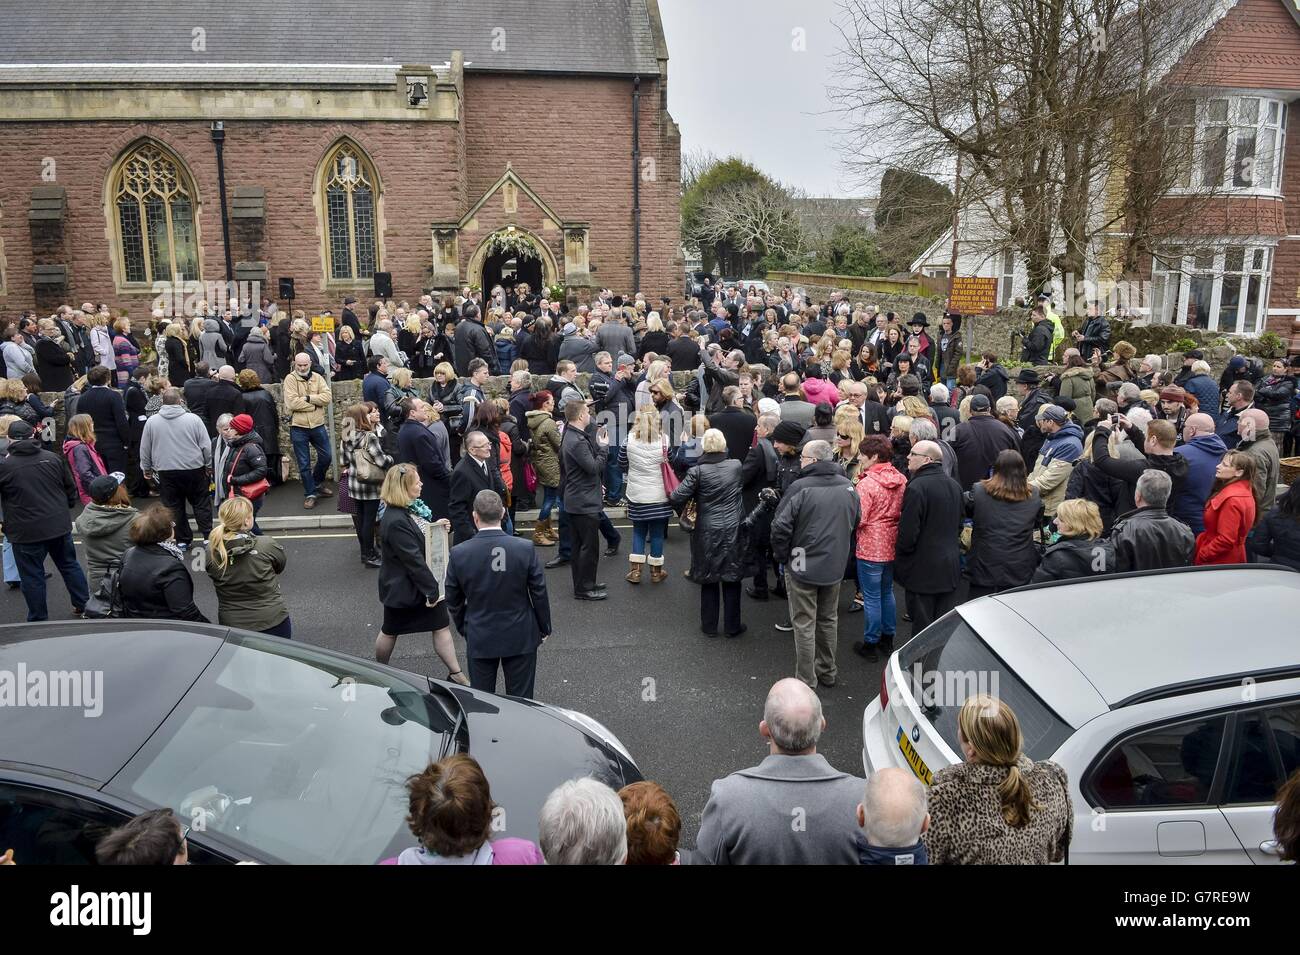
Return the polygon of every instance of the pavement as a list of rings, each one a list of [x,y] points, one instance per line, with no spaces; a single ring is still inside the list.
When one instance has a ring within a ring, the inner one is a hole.
[[[657,780],[673,796],[683,820],[682,846],[692,847],[712,780],[760,762],[768,752],[757,731],[766,695],[774,681],[794,674],[793,635],[773,629],[786,615],[785,601],[759,602],[743,595],[742,616],[749,629],[739,639],[707,638],[699,631],[697,587],[681,576],[689,564],[689,538],[677,527],[670,528],[665,554],[669,578],[660,585],[625,583],[630,526],[616,518],[625,545],[618,558],[601,558],[598,578],[610,587],[607,602],[575,602],[568,567],[546,571],[556,631],[540,651],[535,697],[543,702],[581,711],[602,722],[624,742],[648,779]],[[309,528],[271,532],[286,547],[288,562],[280,583],[291,613],[295,639],[368,658],[382,615],[373,572],[362,565],[350,524],[348,529]],[[864,708],[878,694],[882,664],[866,662],[850,650],[863,629],[863,614],[846,612],[852,592],[847,586],[841,596],[837,686],[819,691],[828,725],[819,749],[838,769],[861,776],[861,719]],[[438,678],[447,677],[427,638],[401,637],[391,662],[395,666]],[[295,485],[276,490],[264,513],[299,520],[304,514],[285,514],[301,501]],[[25,621],[25,604],[19,591],[0,588],[0,624]],[[57,575],[48,582],[50,619],[71,618],[68,595]],[[208,618],[216,620],[216,599],[210,581],[203,575],[195,577],[196,601]],[[325,501],[309,519],[348,518],[333,512],[333,501]],[[899,646],[911,628],[899,619]],[[463,662],[464,644],[456,638]]]

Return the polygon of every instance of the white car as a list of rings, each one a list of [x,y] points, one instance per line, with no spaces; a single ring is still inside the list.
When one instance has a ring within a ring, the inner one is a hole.
[[[892,654],[883,671],[880,695],[865,710],[863,761],[867,774],[886,766],[908,767],[928,785],[936,771],[961,760],[956,718],[964,699],[985,691],[1009,703],[1022,725],[1025,752],[1032,760],[1052,759],[1067,770],[1075,812],[1071,863],[1277,863],[1272,830],[1275,792],[1300,765],[1300,573],[1266,565],[1188,568],[1034,585],[964,603]]]

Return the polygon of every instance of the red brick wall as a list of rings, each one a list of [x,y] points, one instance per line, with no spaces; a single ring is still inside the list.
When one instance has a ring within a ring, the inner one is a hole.
[[[240,185],[266,188],[266,224],[260,237],[232,224],[233,261],[267,261],[271,286],[281,276],[295,276],[298,308],[339,307],[343,290],[324,287],[319,219],[313,203],[314,178],[327,147],[346,134],[367,150],[381,180],[384,218],[382,269],[392,273],[397,298],[417,298],[432,260],[431,223],[456,221],[502,173],[508,160],[530,186],[564,219],[589,222],[594,282],[631,291],[631,80],[500,76],[468,75],[461,123],[395,123],[231,122],[226,125],[225,157],[228,194]],[[0,312],[36,307],[45,311],[62,302],[104,301],[144,318],[152,297],[149,293],[121,296],[115,292],[103,204],[107,174],[125,147],[144,135],[160,140],[188,166],[201,200],[198,219],[204,281],[222,281],[225,273],[214,149],[207,122],[0,124],[0,230],[7,267]],[[661,108],[656,81],[641,85],[641,157],[653,160],[653,176],[642,181],[642,290],[652,296],[681,296],[678,209],[681,146],[676,126]],[[52,157],[68,199],[62,244],[32,234],[26,216],[31,188],[41,185],[42,158]],[[30,279],[33,263],[68,264],[67,291],[35,301]],[[521,193],[520,225],[536,228],[540,217]],[[562,269],[564,247],[557,231],[549,243]],[[472,254],[475,244],[461,240],[462,263]],[[487,231],[496,226],[485,212],[479,219]]]
[[[1173,77],[1174,82],[1247,89],[1279,89],[1300,91],[1300,27],[1285,6],[1293,0],[1240,0],[1183,60]]]
[[[1273,273],[1268,304],[1273,309],[1295,309],[1300,307],[1300,240],[1281,239],[1274,253]],[[1285,235],[1300,235],[1300,128],[1295,119],[1298,103],[1293,103],[1288,107],[1287,128],[1282,171],[1282,191],[1288,198],[1285,211]],[[1268,321],[1268,330],[1275,332],[1285,339],[1290,338],[1293,325],[1293,316],[1271,316]]]
[[[232,228],[233,261],[267,261],[272,285],[280,275],[296,278],[296,306],[310,310],[338,305],[342,292],[324,289],[320,226],[313,202],[314,177],[328,147],[345,133],[367,150],[380,178],[386,228],[381,246],[383,269],[393,273],[395,292],[401,297],[417,297],[432,257],[430,223],[459,216],[453,124],[364,123],[360,124],[233,122],[226,124],[225,160],[228,197],[238,185],[266,188],[266,224],[259,242],[244,230]],[[26,215],[31,187],[41,184],[41,157],[55,158],[58,182],[68,190],[63,250],[39,243],[35,250],[38,262],[67,262],[69,279],[66,301],[95,300],[130,308],[134,319],[146,315],[151,295],[119,296],[115,293],[102,197],[110,168],[126,146],[145,134],[162,142],[187,165],[202,200],[198,220],[204,281],[223,281],[225,271],[215,155],[207,122],[149,124],[120,123],[0,125],[0,200],[4,205],[3,231],[9,294],[2,304],[10,311],[33,306],[30,281],[34,249]]]
[[[469,202],[475,202],[503,173],[508,159],[519,176],[563,219],[590,223],[590,262],[595,269],[592,282],[621,291],[632,291],[632,174],[631,139],[632,79],[622,78],[519,77],[490,74],[466,75],[465,117]],[[640,141],[642,161],[653,159],[653,178],[641,182],[641,288],[652,300],[663,295],[681,301],[684,269],[680,256],[679,194],[680,190],[680,138],[675,124],[661,108],[658,81],[641,82]],[[462,261],[468,261],[475,244],[462,237]],[[498,224],[481,219],[480,239]],[[562,264],[562,249],[558,235],[550,245]],[[520,195],[520,216],[530,203]]]

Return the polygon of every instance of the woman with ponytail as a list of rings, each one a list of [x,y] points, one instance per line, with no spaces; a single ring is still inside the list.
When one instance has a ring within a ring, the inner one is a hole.
[[[285,569],[286,557],[283,547],[269,536],[253,534],[254,516],[253,503],[244,497],[234,497],[222,502],[217,514],[218,519],[209,536],[206,558],[206,571],[212,579],[218,600],[218,622],[223,625],[289,638],[293,635],[289,613],[280,591],[278,576]]]
[[[1023,738],[1017,716],[1004,701],[982,693],[967,698],[958,715],[958,739],[966,761],[935,772],[929,796],[930,827],[923,835],[931,864],[1049,864],[1066,859],[1072,830],[1073,812],[1066,773],[1058,764],[1049,761],[1033,762],[1022,752]]]

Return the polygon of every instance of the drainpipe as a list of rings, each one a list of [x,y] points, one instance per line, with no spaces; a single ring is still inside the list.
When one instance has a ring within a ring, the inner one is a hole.
[[[223,147],[225,134],[223,121],[214,121],[211,126],[211,137],[214,144],[216,155],[225,265],[225,277],[227,285],[226,299],[231,295],[229,291],[233,286],[233,269],[225,176]],[[227,303],[223,302],[221,308],[227,307]]]
[[[632,155],[633,249],[632,264],[633,292],[641,290],[640,233],[641,220],[640,201],[640,187],[639,107],[640,93],[640,75],[635,75],[632,96]]]

